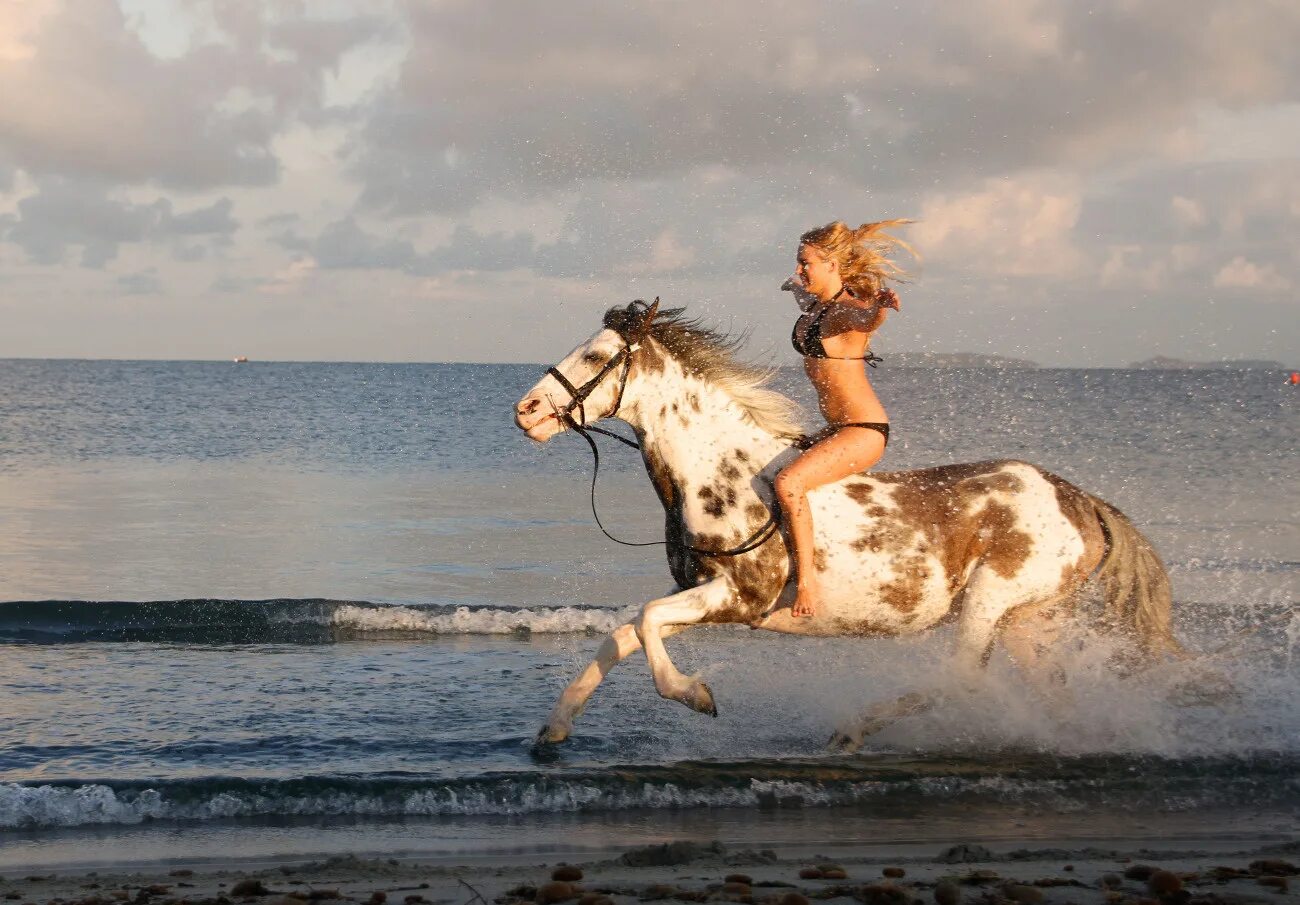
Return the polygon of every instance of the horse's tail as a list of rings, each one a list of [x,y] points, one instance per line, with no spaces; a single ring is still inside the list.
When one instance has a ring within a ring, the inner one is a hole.
[[[1168,574],[1157,552],[1148,540],[1119,509],[1095,497],[1091,497],[1091,503],[1107,543],[1097,573],[1106,609],[1106,622],[1112,627],[1132,635],[1147,655],[1154,658],[1164,655],[1182,656],[1186,653],[1172,633],[1171,624],[1172,591]]]

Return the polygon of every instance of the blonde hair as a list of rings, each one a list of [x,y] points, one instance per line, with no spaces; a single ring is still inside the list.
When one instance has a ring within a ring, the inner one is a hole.
[[[908,243],[884,232],[885,228],[907,225],[915,221],[907,219],[894,219],[863,224],[854,230],[841,220],[808,231],[801,235],[800,243],[811,247],[837,264],[843,284],[858,298],[871,299],[886,291],[886,280],[905,282],[909,274],[889,257],[889,253],[896,248],[902,248],[918,261],[920,257]]]

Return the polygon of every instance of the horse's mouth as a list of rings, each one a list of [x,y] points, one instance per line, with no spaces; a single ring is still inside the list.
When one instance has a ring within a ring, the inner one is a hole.
[[[530,425],[525,425],[518,416],[515,420],[516,426],[523,431],[528,438],[540,443],[544,443],[563,429],[558,414],[550,413]],[[548,426],[554,425],[553,429],[547,430]]]

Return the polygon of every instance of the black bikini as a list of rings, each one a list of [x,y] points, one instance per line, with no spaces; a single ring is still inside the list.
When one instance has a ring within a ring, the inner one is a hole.
[[[861,360],[874,369],[882,359],[867,350],[864,356],[833,356],[826,353],[821,336],[821,321],[836,300],[848,290],[843,286],[830,301],[817,312],[805,314],[797,320],[792,333],[791,340],[794,350],[805,357],[834,360]],[[806,449],[848,427],[859,427],[877,431],[882,434],[887,445],[889,437],[889,422],[847,422],[832,424],[812,435],[800,438],[796,443],[799,448]],[[864,311],[873,318],[878,314],[880,306],[878,302]],[[804,326],[801,337],[800,326]]]

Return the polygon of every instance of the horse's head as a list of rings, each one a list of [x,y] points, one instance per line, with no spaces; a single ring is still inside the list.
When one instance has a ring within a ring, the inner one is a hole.
[[[532,439],[543,443],[572,424],[581,425],[616,415],[622,401],[631,367],[632,357],[646,336],[660,304],[657,297],[652,305],[637,300],[621,310],[618,317],[607,317],[604,327],[574,349],[529,390],[515,406],[515,424]]]

